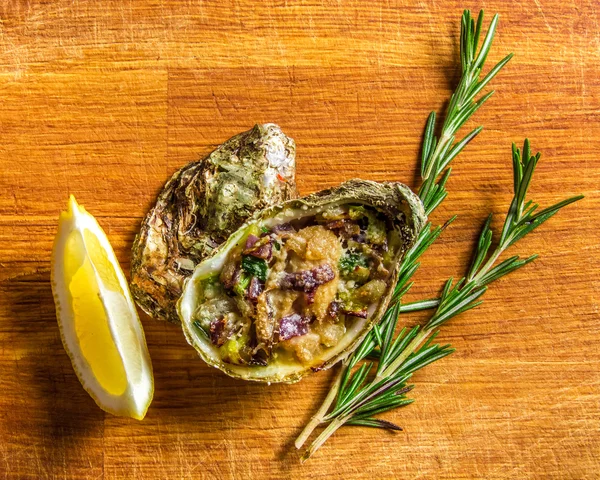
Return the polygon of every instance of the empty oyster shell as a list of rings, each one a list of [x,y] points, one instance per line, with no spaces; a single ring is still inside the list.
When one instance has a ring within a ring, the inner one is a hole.
[[[197,265],[192,276],[185,281],[183,293],[177,306],[187,340],[207,363],[233,377],[264,382],[295,382],[312,371],[328,368],[350,353],[367,333],[382,317],[392,296],[401,259],[414,242],[427,219],[419,197],[402,184],[352,180],[337,187],[267,208],[256,213],[207,258]]]
[[[152,317],[179,323],[175,303],[181,294],[183,280],[192,273],[197,263],[213,251],[255,211],[297,197],[295,178],[295,143],[274,124],[257,124],[250,130],[232,137],[202,160],[188,164],[174,174],[161,191],[154,206],[145,217],[132,247],[131,290],[138,305]]]

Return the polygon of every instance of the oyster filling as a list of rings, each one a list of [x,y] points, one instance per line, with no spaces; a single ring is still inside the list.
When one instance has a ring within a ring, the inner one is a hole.
[[[370,318],[389,284],[394,258],[390,244],[398,241],[396,233],[385,216],[370,206],[358,204],[333,206],[315,215],[300,218],[270,227],[251,225],[243,237],[229,252],[221,270],[201,281],[199,308],[194,311],[193,326],[218,349],[222,361],[229,364],[266,366],[274,362],[314,365],[330,348],[335,347],[355,320]]]

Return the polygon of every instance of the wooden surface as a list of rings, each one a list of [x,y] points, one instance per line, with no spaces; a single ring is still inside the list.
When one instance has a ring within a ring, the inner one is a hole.
[[[599,191],[600,175],[600,8],[595,1],[382,1],[222,2],[121,0],[112,2],[3,0],[0,7],[0,473],[7,478],[137,478],[597,478],[600,465]],[[441,338],[457,347],[457,353],[415,375],[417,403],[387,416],[406,429],[397,435],[357,427],[340,430],[311,461],[301,466],[291,443],[325,394],[331,372],[319,373],[293,386],[262,386],[235,381],[203,365],[175,327],[142,318],[155,371],[155,399],[144,422],[113,417],[100,411],[79,384],[60,342],[49,282],[50,251],[59,213],[71,193],[96,216],[106,231],[126,272],[129,267],[129,250],[140,221],[170,174],[256,122],[276,122],[298,143],[298,188],[305,194],[356,176],[377,180],[400,180],[415,187],[418,148],[427,113],[443,106],[457,80],[459,18],[463,8],[480,8],[502,14],[491,62],[513,50],[515,58],[493,83],[497,93],[469,125],[484,124],[485,130],[456,161],[446,202],[431,219],[438,224],[456,212],[460,217],[424,258],[410,299],[436,294],[445,278],[462,274],[478,229],[489,211],[504,213],[511,198],[510,144],[528,137],[543,154],[531,194],[543,205],[582,192],[587,199],[559,214],[510,253],[541,254],[540,260],[490,288],[483,305],[445,327]]]

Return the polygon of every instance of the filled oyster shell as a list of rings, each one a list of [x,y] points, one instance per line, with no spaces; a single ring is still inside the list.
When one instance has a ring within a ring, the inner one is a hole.
[[[421,200],[401,183],[381,183],[353,179],[337,187],[264,209],[255,214],[222,245],[196,267],[192,276],[186,280],[183,293],[177,305],[186,339],[207,363],[234,377],[263,382],[294,382],[310,372],[330,367],[353,350],[368,331],[380,320],[388,305],[396,283],[400,261],[414,242],[426,220]]]
[[[237,135],[226,141],[204,159],[187,165],[175,173],[160,193],[155,204],[145,217],[132,248],[131,279],[131,291],[138,305],[152,317],[179,323],[175,305],[182,292],[183,280],[193,272],[195,266],[223,242],[255,211],[297,197],[295,178],[295,143],[274,124],[257,124],[250,130]]]

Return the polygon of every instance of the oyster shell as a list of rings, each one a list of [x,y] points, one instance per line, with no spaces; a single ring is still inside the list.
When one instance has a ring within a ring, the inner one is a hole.
[[[174,306],[182,291],[183,280],[192,273],[197,263],[213,251],[255,211],[297,197],[295,178],[295,143],[274,124],[257,124],[251,129],[229,139],[204,159],[187,165],[175,173],[160,193],[154,206],[145,217],[132,248],[131,279],[131,291],[138,305],[152,317],[180,323]]]
[[[399,265],[405,253],[413,244],[427,219],[420,199],[407,187],[399,183],[380,183],[356,179],[327,190],[258,211],[207,258],[197,265],[192,276],[185,281],[183,293],[177,305],[186,339],[207,363],[233,377],[262,382],[295,382],[312,371],[328,368],[350,353],[384,314],[396,284]]]

